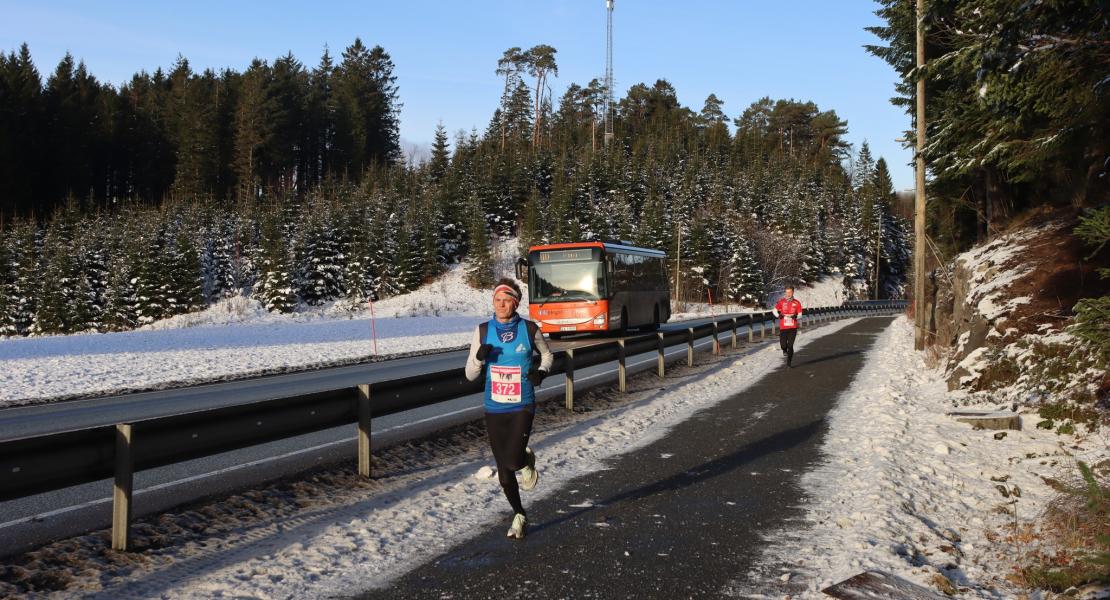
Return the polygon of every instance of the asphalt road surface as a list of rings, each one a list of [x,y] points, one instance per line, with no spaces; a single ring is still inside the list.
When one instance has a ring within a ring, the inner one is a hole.
[[[668,598],[716,597],[729,594],[731,585],[745,586],[743,579],[765,543],[761,536],[779,529],[787,519],[800,516],[800,476],[819,459],[819,449],[827,430],[826,416],[863,365],[863,356],[892,318],[862,319],[835,334],[815,339],[796,354],[794,369],[782,367],[729,399],[693,415],[655,443],[610,460],[608,469],[577,478],[537,503],[524,502],[531,523],[526,540],[514,541],[505,537],[511,515],[506,503],[504,521],[395,581],[391,588],[367,591],[359,598]]]

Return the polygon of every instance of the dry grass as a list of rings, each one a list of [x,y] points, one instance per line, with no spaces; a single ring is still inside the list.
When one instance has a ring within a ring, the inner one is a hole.
[[[1046,507],[1039,521],[1039,543],[1021,557],[1015,580],[1024,587],[1062,592],[1071,587],[1092,583],[1110,583],[1110,464],[1104,463],[1088,469],[1083,463],[1077,463],[1062,480],[1054,480],[1052,485],[1059,493]]]

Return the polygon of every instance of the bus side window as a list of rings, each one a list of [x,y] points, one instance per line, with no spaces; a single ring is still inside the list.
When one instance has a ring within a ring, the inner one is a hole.
[[[657,260],[653,257],[644,257],[644,272],[645,274],[644,289],[648,291],[653,291],[657,289],[658,285]]]
[[[621,284],[620,289],[623,291],[630,291],[636,288],[632,270],[631,256],[626,254],[618,254],[621,266],[620,271],[621,271],[620,280]]]

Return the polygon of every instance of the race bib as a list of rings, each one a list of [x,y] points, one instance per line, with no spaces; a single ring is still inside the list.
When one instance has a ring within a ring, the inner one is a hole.
[[[783,322],[784,326],[788,326],[788,327],[796,325],[795,324],[795,318],[791,316],[784,316]]]
[[[501,366],[491,365],[490,372],[491,398],[493,402],[511,404],[520,403],[522,399],[521,383],[522,379],[522,369],[518,366]]]

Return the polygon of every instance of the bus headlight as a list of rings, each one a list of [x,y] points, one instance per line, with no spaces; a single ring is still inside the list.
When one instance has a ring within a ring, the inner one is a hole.
[[[596,316],[593,320],[593,324],[596,325],[601,326],[605,325],[606,320],[606,316],[604,313]]]

